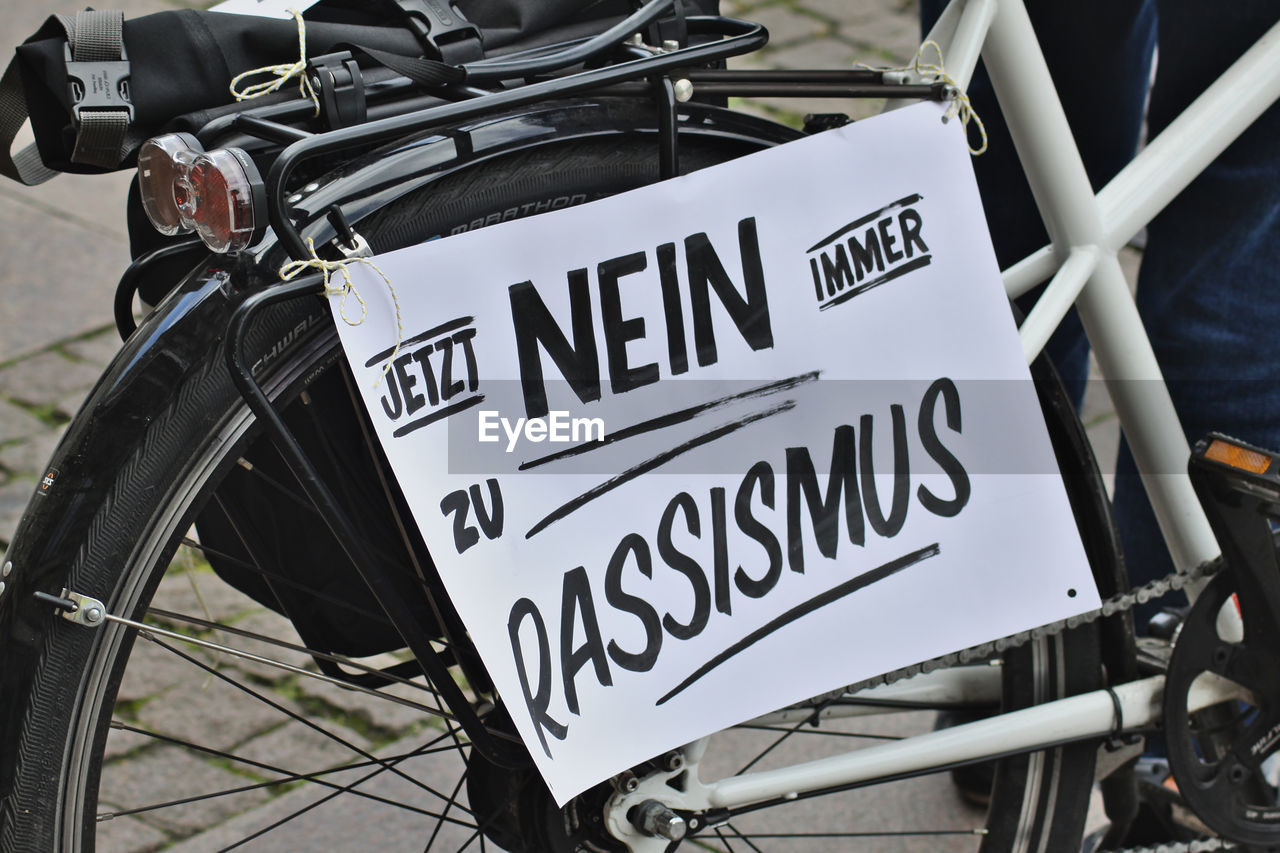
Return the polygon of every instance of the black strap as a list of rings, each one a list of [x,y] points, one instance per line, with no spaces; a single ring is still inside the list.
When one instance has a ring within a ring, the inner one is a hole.
[[[123,38],[123,12],[110,10],[85,10],[77,13],[74,19],[64,15],[56,15],[66,33],[69,50],[68,84],[79,87],[80,98],[72,102],[76,137],[71,162],[111,169],[119,165],[124,153],[124,140],[133,116],[127,98],[126,86],[129,72]]]
[[[28,117],[28,111],[16,58],[13,59],[0,78],[0,174],[29,186],[40,184],[54,177],[59,173],[44,166],[35,143],[28,145],[15,154],[11,154],[12,144]]]
[[[450,65],[460,65],[483,58],[484,54],[483,37],[479,28],[466,19],[454,5],[454,0],[392,0],[403,16],[408,27],[419,41],[428,56],[439,56],[440,60]]]
[[[425,88],[431,88],[464,82],[467,73],[461,68],[435,60],[405,56],[359,45],[352,44],[353,48],[360,51],[379,63]]]
[[[123,13],[119,11],[87,11],[78,12],[74,17],[55,15],[67,36],[68,77],[76,135],[72,162],[112,169],[118,166],[123,156],[125,135],[132,117],[132,109],[127,99],[128,68],[123,39]],[[44,166],[34,142],[13,155],[12,145],[29,115],[19,69],[15,58],[0,77],[0,174],[29,186],[43,183],[59,173]]]

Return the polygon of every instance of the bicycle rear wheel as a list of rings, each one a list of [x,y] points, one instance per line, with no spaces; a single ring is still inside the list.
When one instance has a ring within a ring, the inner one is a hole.
[[[557,811],[532,771],[499,771],[474,755],[457,723],[441,713],[430,683],[409,674],[405,655],[368,639],[385,620],[347,587],[310,588],[277,569],[290,553],[272,553],[232,510],[225,514],[242,548],[214,550],[192,526],[198,516],[226,503],[235,477],[266,498],[309,507],[295,483],[245,459],[260,435],[215,346],[181,387],[174,388],[164,413],[138,433],[91,525],[81,531],[23,528],[18,537],[78,536],[81,542],[66,584],[76,590],[101,590],[109,611],[155,626],[147,631],[112,623],[94,631],[52,616],[43,624],[31,690],[5,699],[20,704],[22,725],[3,734],[1,851],[178,849],[347,849],[377,840],[383,849],[618,850],[600,830],[600,789]],[[986,810],[966,806],[944,774],[800,802],[787,809],[744,815],[690,839],[684,846],[728,850],[849,850],[852,837],[868,850],[1076,851],[1092,779],[1094,745],[1082,743],[1002,760]],[[652,141],[608,139],[561,144],[505,157],[444,179],[358,224],[379,251],[454,231],[514,208],[533,211],[544,199],[588,200],[653,181],[657,173]],[[268,311],[252,335],[250,358],[264,357],[259,380],[283,413],[318,430],[315,446],[336,459],[334,470],[380,466],[376,446],[353,447],[326,430],[330,412],[314,412],[321,387],[331,407],[346,392],[345,369],[332,327],[310,321],[323,306],[307,298]],[[725,733],[703,766],[724,774],[931,727],[936,708],[925,706],[901,725],[884,723],[749,727]],[[1096,638],[1087,628],[1015,651],[1004,660],[1004,707],[1022,707],[1094,687],[1099,677]],[[230,586],[228,564],[275,590],[276,600],[310,598],[329,615],[300,632],[242,580]],[[361,665],[390,668],[395,677],[367,680],[368,691],[346,689],[318,676],[330,650],[362,655]],[[686,170],[744,154],[740,145],[702,142],[681,151]],[[401,580],[412,587],[431,566],[410,529],[399,531],[411,563]],[[373,496],[387,516],[401,511],[393,487]],[[464,683],[478,707],[500,702],[477,683]],[[258,656],[244,657],[185,641],[184,636]],[[371,498],[357,489],[343,495],[353,505]],[[337,635],[315,638],[316,623]],[[500,710],[486,717],[501,731]]]

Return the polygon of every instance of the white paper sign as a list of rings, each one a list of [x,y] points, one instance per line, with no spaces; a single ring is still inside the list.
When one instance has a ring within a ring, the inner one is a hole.
[[[865,677],[1099,606],[1048,441],[991,248],[968,156],[958,123],[942,124],[936,105],[918,105],[630,193],[492,227],[466,231],[466,227],[515,217],[517,210],[496,212],[459,230],[467,232],[389,254],[375,260],[395,286],[405,333],[397,355],[393,306],[386,285],[362,265],[353,266],[368,320],[351,327],[338,318],[346,350],[374,424],[451,595],[557,802],[683,742]],[[530,200],[528,208],[561,206],[570,198]]]
[[[288,19],[292,18],[292,9],[302,13],[319,0],[224,0],[211,8],[210,11],[274,18]]]

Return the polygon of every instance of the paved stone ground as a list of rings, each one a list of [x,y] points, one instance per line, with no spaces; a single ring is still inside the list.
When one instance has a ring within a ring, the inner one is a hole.
[[[100,851],[144,853],[178,843],[183,851],[218,849],[247,821],[284,814],[314,802],[315,794],[272,783],[284,768],[313,770],[357,760],[367,750],[394,756],[436,731],[418,712],[255,664],[188,650],[192,658],[213,668],[212,673],[142,640],[122,687],[119,719],[129,727],[200,742],[222,752],[235,752],[248,762],[188,750],[124,728],[111,732],[100,812],[117,815],[101,824]],[[0,183],[0,406],[0,551],[4,551],[58,437],[119,345],[109,319],[112,291],[128,259],[121,204],[128,175],[62,178],[42,188]],[[725,0],[725,12],[765,22],[773,36],[769,48],[738,63],[778,67],[801,65],[903,64],[915,53],[915,0]],[[157,604],[256,632],[292,636],[287,622],[220,583],[200,560],[191,558],[162,589]],[[244,850],[352,849],[362,844],[364,821],[385,821],[369,800],[320,821],[320,835],[284,848],[266,836]],[[0,0],[5,29],[0,48],[15,44],[52,11],[74,12],[77,0]],[[1104,399],[1090,397],[1088,418],[1103,457],[1114,454],[1114,421]],[[387,826],[395,839],[381,849],[420,849],[425,842],[415,824]],[[248,701],[217,674],[233,674],[266,693],[279,708]],[[166,809],[125,814],[140,803],[186,799],[216,790],[235,792]],[[131,16],[180,5],[176,0],[111,0]],[[278,709],[304,709],[322,721],[332,736],[321,735],[280,713]],[[796,106],[766,99],[749,107],[788,121],[801,115]],[[428,780],[446,768],[415,758],[410,772]],[[873,815],[917,798],[904,794],[899,802],[868,801],[865,808]],[[802,109],[819,112],[850,111],[845,102],[818,102]],[[272,650],[273,656],[304,666],[306,657]],[[852,109],[859,116],[874,112],[879,104],[863,103]],[[398,783],[392,778],[378,791],[389,795]],[[219,828],[204,836],[196,831],[211,824]],[[933,842],[921,849],[942,850]]]

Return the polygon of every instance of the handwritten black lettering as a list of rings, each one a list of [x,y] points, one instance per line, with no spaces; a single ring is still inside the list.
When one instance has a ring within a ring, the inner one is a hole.
[[[485,398],[480,393],[458,402],[457,397],[465,388],[475,393],[479,387],[479,372],[472,341],[476,335],[473,317],[465,316],[442,324],[406,339],[399,347],[386,350],[371,357],[364,366],[371,367],[395,357],[386,373],[386,389],[380,400],[384,413],[394,422],[412,416],[411,420],[396,424],[393,435],[401,437],[480,403]],[[465,374],[455,378],[455,347],[461,347]],[[432,358],[439,352],[440,359]]]
[[[588,663],[592,664],[597,682],[603,686],[613,685],[586,569],[580,566],[565,574],[562,587],[561,658],[565,703],[572,714],[580,715],[579,704],[575,680],[578,672]],[[575,629],[579,615],[584,634],[583,644],[573,648]]]
[[[447,401],[464,390],[464,381],[453,379],[453,361],[454,339],[450,337],[441,340],[435,344],[435,350],[442,353],[442,360],[440,372],[439,391],[441,399]]]
[[[924,242],[920,235],[922,220],[918,212],[913,208],[908,208],[898,215],[899,230],[903,238],[906,255],[909,259],[913,254],[913,246],[923,253],[929,253],[928,247]]]
[[[414,361],[418,363],[424,376],[429,403],[433,406],[438,405],[440,401],[440,390],[437,384],[433,369],[430,362],[430,355],[441,347],[441,342],[431,346],[425,346],[413,353]],[[449,370],[447,360],[445,370]],[[415,411],[411,408],[410,412]]]
[[[571,325],[574,341],[571,345],[530,280],[510,286],[509,295],[525,406],[528,419],[542,418],[549,414],[540,349],[545,349],[580,400],[585,403],[600,399],[600,372],[592,317],[587,269],[579,269],[568,272]]]
[[[971,496],[971,484],[967,473],[954,454],[944,446],[938,437],[935,425],[935,407],[940,396],[943,400],[947,427],[954,432],[961,433],[961,412],[959,392],[952,380],[944,377],[931,384],[923,397],[918,418],[918,433],[926,452],[950,478],[955,494],[950,500],[940,499],[922,484],[917,491],[919,502],[930,512],[943,517],[953,517],[963,509]]]
[[[502,533],[504,522],[504,507],[501,491],[498,480],[494,478],[487,478],[486,483],[489,493],[492,510],[487,506],[481,495],[479,484],[474,484],[469,487],[471,501],[476,510],[477,519],[485,536],[491,540],[499,537]]]
[[[542,747],[548,758],[552,757],[545,735],[549,731],[556,739],[563,740],[567,737],[568,728],[551,717],[548,712],[551,698],[552,678],[550,649],[545,621],[534,603],[529,598],[519,598],[511,608],[508,624],[509,637],[526,707]],[[520,636],[520,627],[526,618],[532,619],[538,653],[538,685],[536,691],[532,691]]]
[[[825,253],[821,254],[822,275],[826,285],[826,294],[824,297],[819,286],[819,301],[832,297],[846,288],[854,286],[857,281],[857,277],[850,265],[849,257],[844,245],[836,244],[833,248],[834,256]],[[815,271],[815,283],[817,282]]]
[[[726,495],[724,487],[718,487],[710,489],[711,507],[711,527],[713,550],[713,566],[714,588],[716,609],[729,616],[732,612],[727,534]]]
[[[656,253],[667,333],[668,350],[672,376],[688,373],[688,357],[677,271],[675,245],[671,243],[663,243],[656,248]]]
[[[510,286],[508,290],[527,419],[544,418],[549,412],[542,355],[545,351],[583,404],[601,399],[601,370],[593,320],[587,267],[567,272],[572,344],[530,279]],[[728,272],[705,232],[690,235],[683,240],[697,359],[700,367],[715,363],[718,359],[710,295],[712,291],[750,348],[756,351],[774,346],[756,220],[751,216],[737,223],[742,277],[741,291]],[[660,365],[656,362],[632,366],[627,344],[645,339],[648,326],[644,316],[623,316],[620,279],[649,270],[648,254],[638,251],[599,262],[596,267],[611,393],[620,394],[659,381]],[[661,291],[670,372],[674,377],[689,370],[675,243],[662,243],[654,249],[658,281]]]
[[[885,263],[881,250],[879,237],[875,228],[871,227],[866,230],[863,241],[859,242],[856,235],[851,235],[847,243],[853,259],[856,277],[860,280],[870,273],[876,271],[884,271]]]
[[[910,478],[905,418],[903,407],[894,403],[890,408],[893,432],[893,495],[889,515],[885,516],[879,501],[875,477],[873,427],[873,416],[863,415],[860,422],[860,455],[862,494],[867,520],[875,533],[886,538],[896,536],[902,528],[906,518],[910,493]]]
[[[711,671],[747,648],[787,625],[825,606],[897,573],[913,565],[941,553],[938,542],[926,547],[884,564],[830,589],[787,611],[732,645],[701,666],[674,688],[657,700],[656,705],[663,705]]]
[[[610,389],[615,395],[659,381],[659,368],[657,362],[635,367],[628,366],[627,342],[645,338],[645,320],[641,317],[623,318],[619,282],[622,277],[643,271],[647,265],[645,253],[638,252],[598,264],[597,274],[599,281],[602,315],[610,379]]]
[[[750,598],[761,598],[771,591],[781,577],[782,553],[778,538],[766,525],[752,515],[752,497],[758,485],[763,505],[772,510],[775,504],[775,479],[772,467],[761,460],[751,467],[738,488],[735,503],[735,519],[740,530],[763,547],[768,560],[768,566],[763,576],[758,579],[751,578],[742,566],[738,566],[734,575],[735,587]]]
[[[864,545],[865,531],[861,503],[855,473],[855,434],[852,426],[842,425],[835,429],[826,496],[821,495],[813,462],[807,447],[786,448],[788,561],[791,571],[804,572],[803,542],[801,522],[802,496],[813,526],[820,553],[829,559],[835,559],[839,532],[838,508],[843,494],[847,529],[850,543]]]
[[[426,399],[423,395],[413,391],[419,378],[407,369],[409,364],[414,361],[414,353],[410,352],[397,357],[393,363],[392,372],[395,380],[400,386],[405,400],[406,408],[405,413],[412,415],[426,405]]]
[[[623,537],[613,554],[607,567],[605,577],[606,600],[614,609],[636,616],[642,624],[646,639],[643,649],[635,654],[622,649],[615,640],[610,640],[607,647],[609,656],[620,666],[633,672],[645,672],[652,668],[658,657],[662,644],[662,626],[656,609],[643,598],[625,592],[622,587],[622,571],[628,561],[628,555],[633,556],[637,567],[645,578],[652,578],[652,560],[648,544],[640,535],[632,533]]]
[[[705,233],[698,233],[685,238],[686,259],[693,310],[695,349],[699,365],[706,366],[717,362],[718,355],[710,307],[709,288],[714,290],[721,303],[752,350],[772,348],[773,340],[755,218],[749,217],[738,223],[739,246],[744,278],[744,293],[738,292]]]
[[[826,310],[932,263],[929,250],[921,235],[924,220],[912,205],[922,200],[919,195],[910,195],[855,220],[808,249],[810,271],[820,309]]]
[[[458,554],[463,553],[479,542],[479,531],[467,523],[470,505],[467,491],[459,489],[449,493],[441,500],[440,507],[442,514],[447,516],[453,513],[453,532],[455,548]]]
[[[889,230],[889,226],[893,224],[893,218],[885,217],[877,222],[877,228],[881,244],[888,262],[892,264],[904,258],[904,253],[893,248],[897,241],[897,236]]]
[[[480,530],[467,523],[472,505],[476,510],[476,517],[485,536],[491,540],[501,535],[504,522],[504,510],[500,486],[496,479],[490,478],[486,481],[493,510],[487,507],[481,494],[479,484],[470,485],[469,490],[455,490],[444,497],[440,504],[441,512],[446,516],[453,514],[453,532],[455,548],[460,555],[479,542]]]
[[[679,623],[669,611],[663,617],[663,627],[676,639],[687,640],[697,636],[705,628],[710,615],[711,593],[709,584],[701,566],[691,557],[676,548],[671,537],[676,511],[681,511],[685,518],[686,528],[692,536],[700,538],[701,534],[699,515],[696,503],[692,496],[682,491],[669,502],[661,518],[658,529],[658,554],[669,567],[684,575],[690,583],[694,598],[692,612],[687,623]]]
[[[530,599],[519,599],[509,615],[509,632],[525,705],[544,749],[550,754],[546,733],[562,739],[567,731],[551,714],[552,696],[561,693],[566,714],[582,715],[591,690],[612,687],[622,672],[649,672],[658,666],[667,635],[686,643],[704,634],[713,619],[738,620],[743,612],[761,613],[748,602],[765,598],[795,575],[782,571],[784,559],[780,528],[787,528],[786,558],[793,571],[804,572],[805,514],[822,558],[837,561],[842,539],[864,548],[868,532],[886,541],[904,534],[912,492],[907,419],[902,403],[887,407],[893,454],[879,454],[892,459],[893,494],[886,513],[877,490],[875,413],[860,415],[857,430],[845,423],[834,427],[824,490],[809,446],[779,448],[785,461],[785,488],[769,461],[756,461],[733,487],[732,522],[729,513],[730,486],[714,485],[699,495],[678,491],[666,505],[654,530],[629,532],[616,545],[604,567],[593,574],[582,564],[563,572],[557,624],[546,621]],[[657,702],[663,704],[736,655],[793,622],[941,552],[937,542],[850,577],[832,579],[823,591],[775,616],[715,653]],[[949,477],[956,496],[944,500],[922,486],[914,492],[925,509],[943,518],[958,515],[970,499],[969,476],[957,456],[939,440],[935,422],[940,401],[949,430],[960,433],[961,392],[949,378],[934,381],[922,395],[916,424],[924,450]],[[672,586],[654,575],[654,553],[664,565],[687,580],[687,591],[658,603],[653,595]],[[466,505],[475,504],[481,529],[494,514],[481,509],[479,484],[451,495],[463,523]],[[785,409],[789,403],[720,428],[720,438],[751,421]],[[558,668],[547,637],[559,635]],[[603,588],[599,611],[592,579]],[[491,483],[491,503],[498,504],[496,486]],[[783,489],[787,507],[776,505]],[[846,535],[840,536],[842,504]],[[857,563],[847,558],[841,567]]]
[[[392,381],[386,381],[386,391],[380,402],[387,416],[392,419],[398,419],[401,415],[403,411],[403,405],[399,391],[400,387],[400,383],[392,378]]]

